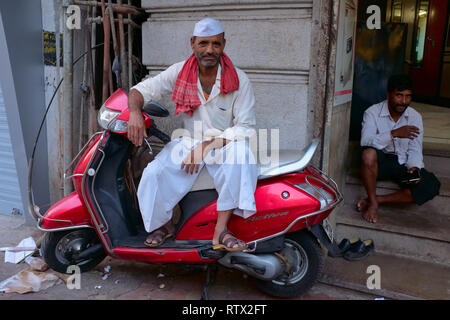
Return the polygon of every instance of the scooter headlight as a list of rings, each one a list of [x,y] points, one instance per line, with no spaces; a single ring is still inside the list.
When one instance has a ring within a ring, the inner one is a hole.
[[[121,112],[108,109],[104,104],[99,111],[98,114],[98,122],[99,124],[102,128],[117,132],[123,132],[127,130],[127,121],[122,120],[118,120],[117,118],[121,113]]]

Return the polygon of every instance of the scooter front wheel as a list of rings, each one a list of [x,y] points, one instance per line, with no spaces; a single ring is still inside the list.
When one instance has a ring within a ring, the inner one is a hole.
[[[68,231],[52,232],[47,233],[44,238],[42,244],[43,258],[50,268],[61,273],[68,273],[69,266],[75,265],[79,267],[81,272],[85,272],[90,270],[100,263],[106,256],[104,250],[96,250],[96,255],[90,255],[89,257],[81,258],[78,256],[85,250],[91,248],[96,245],[100,244],[98,237],[94,230],[86,228]]]
[[[277,297],[282,297],[286,298],[299,296],[307,292],[316,282],[322,270],[324,261],[322,250],[317,240],[306,231],[299,231],[286,236],[284,248],[279,253],[288,264],[286,272],[278,278],[271,281],[266,281],[258,279],[254,279],[259,289],[268,294]]]

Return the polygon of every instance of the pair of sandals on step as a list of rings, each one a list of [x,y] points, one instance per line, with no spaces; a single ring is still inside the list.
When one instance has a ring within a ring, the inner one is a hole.
[[[214,250],[225,250],[231,252],[235,252],[244,250],[248,248],[248,245],[243,241],[236,238],[229,230],[226,229],[220,233],[218,244],[213,245],[212,248]],[[145,245],[152,248],[160,246],[168,239],[174,236],[174,233],[170,231],[164,226],[152,232],[146,240]],[[229,238],[225,239],[226,235]]]

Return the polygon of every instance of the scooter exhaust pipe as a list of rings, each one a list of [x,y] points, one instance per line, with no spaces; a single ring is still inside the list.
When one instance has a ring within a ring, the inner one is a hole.
[[[99,255],[103,253],[104,249],[102,244],[100,243],[99,243],[95,245],[82,251],[77,255],[76,259],[79,260],[83,260],[92,258]]]
[[[253,254],[241,252],[230,252],[218,261],[221,265],[229,268],[233,268],[241,271],[253,277],[263,280],[269,281],[278,278],[282,274],[285,269],[285,267],[281,260],[272,254]]]

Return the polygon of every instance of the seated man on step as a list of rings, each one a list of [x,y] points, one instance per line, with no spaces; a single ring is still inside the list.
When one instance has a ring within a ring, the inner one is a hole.
[[[362,164],[361,168],[362,178],[368,197],[357,202],[357,210],[362,212],[363,218],[369,222],[376,223],[378,219],[378,205],[385,203],[415,203],[421,205],[439,194],[440,183],[434,174],[424,169],[422,150],[423,128],[421,115],[415,110],[409,106],[412,98],[413,83],[410,77],[405,75],[396,75],[389,78],[387,92],[387,100],[372,106],[366,110],[363,117],[361,142],[362,152]],[[400,185],[401,189],[394,193],[383,195],[376,195],[376,180],[393,180]]]
[[[258,168],[253,155],[245,138],[250,136],[256,122],[254,108],[255,99],[250,81],[243,71],[234,67],[230,59],[223,51],[226,43],[223,29],[219,21],[207,17],[196,24],[190,42],[193,52],[188,60],[174,64],[155,77],[146,79],[132,88],[129,97],[130,120],[128,125],[130,141],[137,146],[141,145],[146,134],[142,113],[142,106],[150,100],[159,100],[162,95],[170,95],[176,104],[176,113],[182,117],[186,134],[181,138],[177,137],[168,144],[164,148],[144,170],[137,192],[141,213],[146,231],[150,233],[145,243],[148,247],[157,247],[174,234],[175,228],[171,221],[173,208],[191,189],[201,169],[205,167],[213,179],[218,195],[217,204],[218,218],[212,241],[213,249],[224,249],[228,251],[240,251],[247,247],[246,243],[238,239],[226,228],[232,214],[247,218],[256,212],[254,194],[257,182]],[[224,159],[225,155],[226,160],[219,164],[214,159]]]

